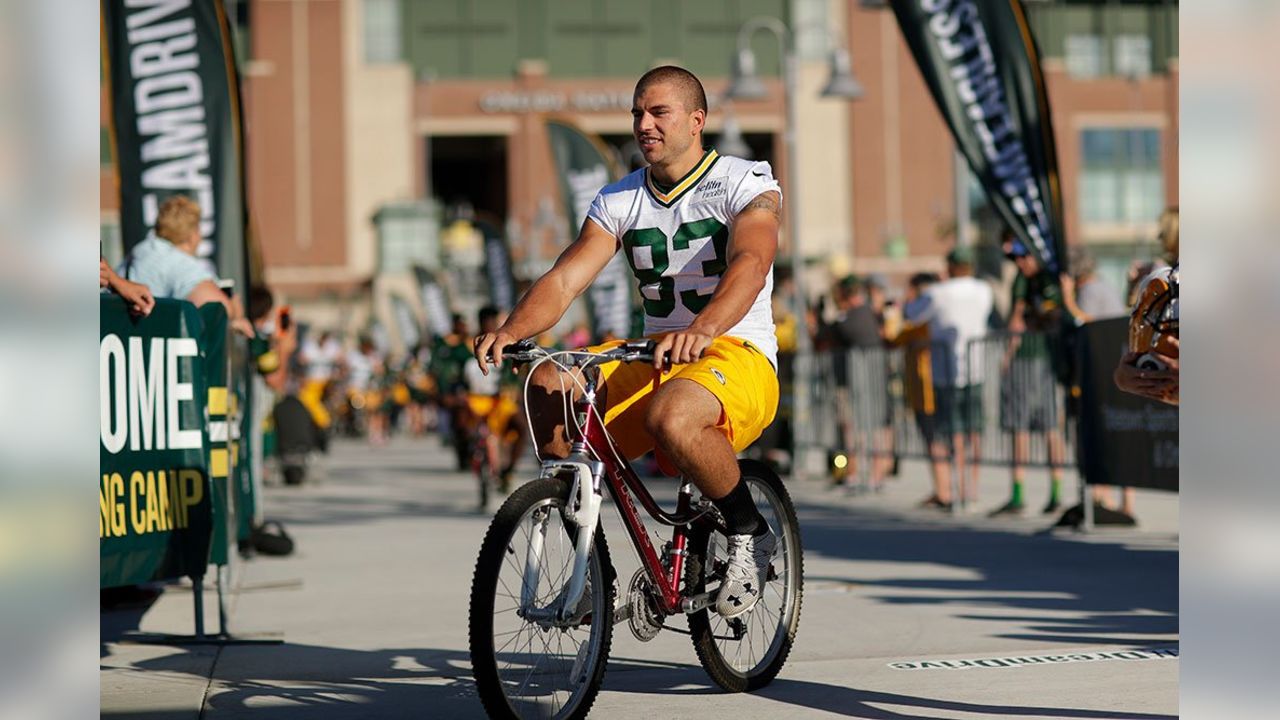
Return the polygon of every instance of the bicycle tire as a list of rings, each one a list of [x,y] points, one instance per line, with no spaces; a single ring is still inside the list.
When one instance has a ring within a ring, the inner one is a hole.
[[[760,662],[745,669],[734,668],[716,635],[724,636],[726,623],[711,606],[688,616],[688,621],[695,651],[702,667],[718,686],[729,692],[749,692],[766,686],[778,675],[789,656],[798,628],[803,595],[803,553],[798,522],[793,504],[780,478],[764,462],[743,459],[739,462],[743,481],[748,482],[753,492],[770,501],[770,508],[760,508],[778,537],[780,556],[786,559],[782,595],[785,603],[778,611],[773,635]],[[708,555],[714,553],[713,545],[718,535],[706,523],[695,527],[689,539],[690,561],[686,582],[692,594],[704,593],[707,583]],[[768,623],[767,606],[761,606],[768,598],[762,597],[746,622],[761,618]]]
[[[500,672],[495,637],[495,621],[501,574],[504,568],[520,572],[519,563],[509,560],[511,555],[522,556],[512,545],[524,519],[543,506],[561,510],[570,491],[570,483],[557,477],[528,482],[517,489],[498,510],[485,536],[474,570],[469,609],[469,650],[479,697],[490,718],[516,718],[522,715],[504,688],[504,680]],[[587,715],[601,687],[611,646],[615,574],[603,533],[597,528],[588,565],[588,575],[592,584],[588,643],[596,643],[594,652],[589,652],[586,661],[592,664],[582,669],[585,680],[580,691],[574,690],[552,718],[576,720]],[[563,522],[571,546],[576,537],[576,526]],[[545,595],[557,592],[554,581]],[[535,662],[526,679],[527,684],[537,666]],[[530,628],[530,647],[536,637]],[[582,658],[576,658],[570,669]],[[567,576],[560,577],[567,584]]]

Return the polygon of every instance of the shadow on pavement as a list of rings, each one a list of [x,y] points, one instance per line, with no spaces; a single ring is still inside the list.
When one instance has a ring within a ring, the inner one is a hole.
[[[213,717],[260,718],[267,720],[424,717],[479,718],[483,715],[465,652],[400,648],[370,651],[287,644],[279,646],[223,648],[214,668],[216,683],[210,690],[203,710]],[[971,713],[979,717],[1042,717],[1121,720],[1173,720],[1174,715],[1148,713],[972,703],[874,691],[781,678],[754,695],[792,706],[871,720],[930,719],[938,713]],[[613,658],[604,681],[605,690],[642,695],[721,695],[696,665]],[[136,664],[138,671],[190,672],[187,652]],[[104,712],[103,718],[154,720],[173,715],[172,711]]]
[[[874,511],[802,504],[799,508],[805,553],[848,560],[945,566],[972,577],[963,579],[907,576],[876,579],[806,575],[807,582],[826,581],[851,585],[864,595],[882,603],[954,605],[965,610],[958,618],[1025,623],[1024,631],[997,637],[1080,644],[1167,644],[1178,631],[1178,553],[1176,548],[1132,548],[1117,542],[1082,542],[1058,537],[950,524],[939,518],[893,517]],[[972,612],[986,608],[1033,611],[1029,613]]]
[[[282,719],[395,718],[481,718],[485,716],[475,689],[467,653],[449,650],[411,649],[359,650],[292,644],[270,646],[222,648],[213,669],[215,681],[208,694],[203,712],[215,717]],[[632,671],[668,671],[684,685],[692,672],[705,679],[698,667],[652,661],[610,659],[605,684],[608,688],[610,678]],[[135,663],[130,668],[137,671],[193,674],[193,655],[207,656],[208,647]],[[175,715],[172,711],[103,712],[103,718],[154,720]]]
[[[882,692],[861,690],[854,688],[780,679],[756,694],[784,703],[869,720],[930,720],[943,717],[928,714],[929,711],[946,712],[948,717],[957,712],[971,713],[978,717],[1039,717],[1120,720],[1174,720],[1175,715],[1104,710],[1096,710],[971,703]],[[902,710],[890,710],[876,705],[901,706]]]
[[[1013,717],[1041,717],[1107,720],[1174,720],[1177,715],[1119,711],[972,703],[866,690],[850,687],[781,678],[753,695],[790,705],[868,720],[942,720],[943,716],[930,715],[929,711],[945,712],[947,717],[953,717],[952,713],[963,712],[986,718]],[[709,684],[707,688],[689,687],[692,672],[700,674],[692,682],[705,679],[700,668],[690,667],[668,688],[662,688],[658,682],[652,688],[637,692],[654,693],[667,695],[714,694],[720,692]],[[902,710],[890,710],[877,705],[901,706]]]

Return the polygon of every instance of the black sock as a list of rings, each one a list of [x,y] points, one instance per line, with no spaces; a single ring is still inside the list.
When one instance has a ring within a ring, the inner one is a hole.
[[[731,534],[758,534],[766,528],[766,523],[756,506],[745,483],[740,480],[733,490],[726,496],[712,501],[725,519],[726,527]]]

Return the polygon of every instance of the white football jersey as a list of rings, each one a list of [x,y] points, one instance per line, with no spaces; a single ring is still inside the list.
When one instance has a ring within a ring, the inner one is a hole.
[[[782,192],[769,164],[720,155],[709,149],[696,167],[665,194],[652,183],[645,168],[601,189],[590,207],[587,217],[619,240],[620,247],[637,280],[645,309],[645,335],[684,329],[709,302],[727,266],[727,249],[732,221],[753,199],[768,191]],[[777,345],[771,303],[773,266],[769,267],[765,285],[742,320],[725,334],[748,341],[760,349],[776,367]]]

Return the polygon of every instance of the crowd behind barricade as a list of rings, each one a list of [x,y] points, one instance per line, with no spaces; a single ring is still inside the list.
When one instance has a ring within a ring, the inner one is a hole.
[[[800,443],[826,450],[831,484],[853,493],[878,493],[904,457],[927,459],[933,488],[920,503],[929,508],[977,507],[980,467],[993,465],[1009,467],[1010,494],[986,510],[993,516],[1024,514],[1033,503],[1026,481],[1028,466],[1047,467],[1049,483],[1041,511],[1050,515],[1066,508],[1062,475],[1076,463],[1074,438],[1080,390],[1073,359],[1075,328],[1090,321],[1129,315],[1141,294],[1151,295],[1151,277],[1164,277],[1177,262],[1177,210],[1172,208],[1160,218],[1162,258],[1152,261],[1135,261],[1130,268],[1126,296],[1099,276],[1096,261],[1085,247],[1072,247],[1061,274],[1049,273],[1023,244],[1008,234],[1001,242],[1007,277],[975,277],[977,258],[973,248],[959,246],[947,255],[944,273],[920,272],[894,282],[879,274],[840,276],[800,320],[791,301],[791,279],[781,272],[776,280],[775,315],[778,327],[783,398],[778,419],[755,450],[782,467],[788,463],[793,445],[791,414],[796,333],[809,332],[817,363],[810,378],[810,436]],[[1115,382],[1123,390],[1177,404],[1176,299],[1169,365],[1159,380],[1136,369],[1140,352],[1119,357]],[[1133,524],[1133,489],[1092,486],[1095,523]],[[1079,520],[1079,507],[1069,510],[1063,521],[1072,525]],[[1000,292],[1008,292],[1006,303],[996,300]]]

